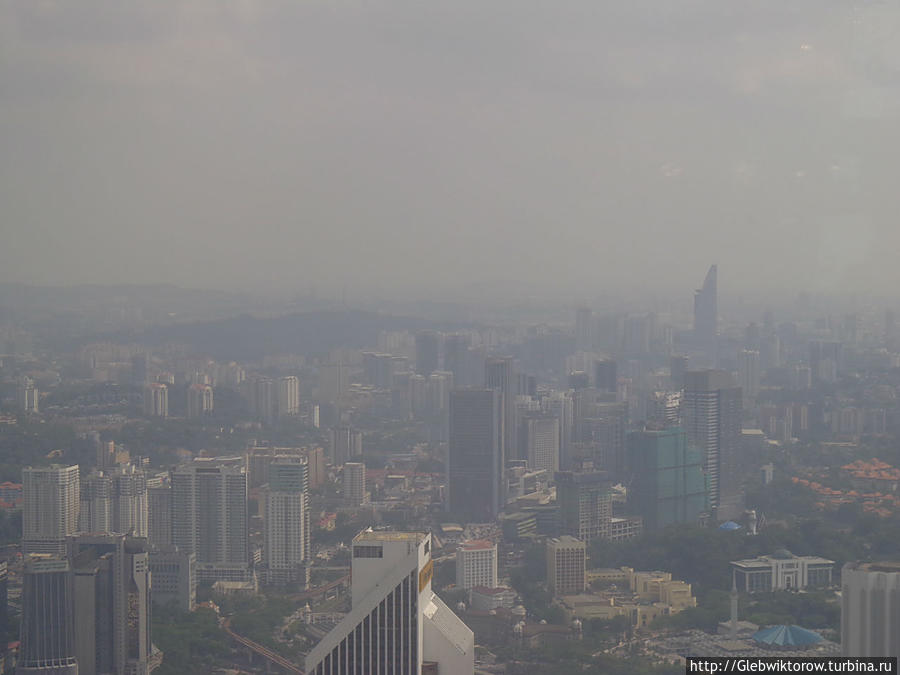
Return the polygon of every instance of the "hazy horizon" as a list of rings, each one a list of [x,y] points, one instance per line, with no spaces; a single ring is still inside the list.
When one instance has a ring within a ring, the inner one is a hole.
[[[42,285],[168,283],[188,288],[338,292],[404,297],[477,295],[479,288],[537,289],[584,299],[619,291],[690,295],[711,263],[719,264],[722,293],[824,291],[887,293],[900,282],[891,254],[900,242],[892,164],[898,148],[900,52],[900,10],[885,3],[800,0],[727,6],[708,0],[602,3],[572,0],[554,3],[458,2],[435,6],[411,2],[181,2],[131,5],[93,0],[77,4],[10,0],[0,5],[0,195],[4,205],[0,281]]]

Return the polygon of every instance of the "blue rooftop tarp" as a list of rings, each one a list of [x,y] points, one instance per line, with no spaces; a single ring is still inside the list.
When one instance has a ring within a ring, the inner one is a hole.
[[[719,526],[718,529],[723,530],[736,530],[741,528],[741,525],[733,521],[727,521]]]

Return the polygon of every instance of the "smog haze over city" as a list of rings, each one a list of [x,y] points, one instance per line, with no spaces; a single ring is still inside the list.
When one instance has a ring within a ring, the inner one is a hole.
[[[0,1],[0,675],[675,675],[708,672],[896,672],[900,646],[900,342],[896,158],[900,156],[900,5],[882,0],[456,0]]]
[[[899,281],[891,259],[898,244],[893,164],[898,149],[900,11],[889,2],[789,1],[489,2],[215,2],[123,3],[95,0],[72,3],[10,0],[1,6],[0,193],[4,209],[0,280],[45,285],[170,282],[184,287],[238,290],[349,289],[358,296],[469,297],[471,287],[560,295],[597,288],[654,293],[697,283],[695,270],[715,261],[729,270],[722,283],[729,293],[762,294],[778,290],[892,292]]]

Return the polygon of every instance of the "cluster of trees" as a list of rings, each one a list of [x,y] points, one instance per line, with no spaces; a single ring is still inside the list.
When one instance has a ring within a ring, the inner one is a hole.
[[[226,634],[219,628],[215,612],[205,608],[199,608],[193,613],[183,612],[174,607],[165,608],[155,608],[152,617],[152,632],[154,644],[164,652],[163,664],[155,671],[157,675],[181,675],[192,672],[198,673],[211,671],[214,667],[229,665],[231,650]]]
[[[247,597],[221,598],[217,599],[222,612],[231,617],[231,628],[239,634],[289,658],[299,658],[301,654],[299,648],[275,640],[275,632],[287,616],[291,615],[298,607],[295,602],[284,596],[262,595]]]
[[[19,483],[22,479],[22,468],[29,465],[34,466],[48,465],[53,462],[82,463],[90,464],[94,461],[95,451],[90,441],[77,436],[71,425],[54,422],[44,422],[24,416],[20,416],[16,425],[0,425],[0,482],[9,481]]]
[[[852,528],[842,526],[838,521],[821,518],[798,521],[790,525],[769,525],[756,536],[748,536],[743,529],[731,532],[693,526],[675,526],[631,540],[618,543],[598,542],[591,547],[590,558],[592,567],[618,567],[626,565],[641,570],[665,570],[693,585],[693,590],[702,604],[710,592],[717,590],[728,591],[731,585],[730,561],[772,553],[781,548],[786,548],[798,555],[818,555],[835,561],[836,574],[845,562],[860,559],[891,558],[900,555],[900,540],[890,534],[897,531],[897,519],[883,519],[867,514],[859,514]]]
[[[654,664],[651,660],[632,653],[623,658],[597,651],[597,645],[587,640],[580,641],[556,641],[534,648],[514,646],[496,651],[506,662],[506,672],[512,675],[526,675],[552,669],[553,675],[675,675],[683,672],[683,666],[663,665]]]

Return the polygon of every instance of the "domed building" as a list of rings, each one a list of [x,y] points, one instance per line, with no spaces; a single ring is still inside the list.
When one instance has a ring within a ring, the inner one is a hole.
[[[821,644],[824,639],[819,633],[794,625],[776,625],[758,631],[751,637],[757,644],[764,648],[794,650],[798,648],[809,648]]]

